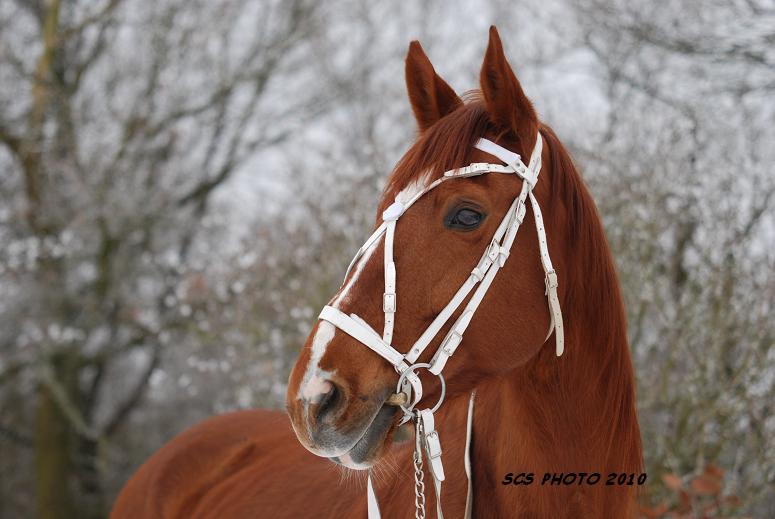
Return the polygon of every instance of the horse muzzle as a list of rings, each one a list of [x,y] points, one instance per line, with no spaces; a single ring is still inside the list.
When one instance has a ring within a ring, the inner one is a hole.
[[[322,392],[311,398],[300,397],[287,402],[287,408],[294,431],[301,444],[312,453],[353,469],[367,469],[379,457],[389,433],[400,417],[393,389],[389,387],[366,396],[353,396],[344,385],[329,380],[320,385]]]

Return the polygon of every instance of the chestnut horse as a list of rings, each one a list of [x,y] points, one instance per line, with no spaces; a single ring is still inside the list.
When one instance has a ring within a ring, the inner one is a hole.
[[[557,358],[546,333],[550,323],[536,227],[525,224],[517,236],[509,256],[474,317],[463,340],[446,367],[446,399],[435,420],[443,445],[446,475],[441,501],[447,518],[463,516],[468,486],[463,464],[470,393],[476,390],[471,447],[473,517],[632,518],[642,455],[623,305],[615,269],[596,208],[569,156],[551,129],[540,122],[507,61],[497,32],[493,26],[480,77],[481,91],[463,100],[437,74],[417,41],[410,45],[406,61],[406,79],[411,106],[419,126],[419,136],[390,177],[378,210],[378,216],[397,198],[413,195],[448,170],[476,162],[492,162],[494,158],[473,146],[482,136],[527,158],[540,133],[543,143],[541,176],[533,191],[543,211],[549,247],[559,278],[559,296],[564,314],[565,354]],[[398,376],[390,363],[332,324],[321,320],[313,327],[290,377],[287,396],[287,414],[260,410],[239,412],[213,418],[179,435],[150,458],[127,483],[113,508],[112,518],[235,518],[366,517],[367,511],[365,468],[371,468],[375,491],[384,518],[406,518],[415,512],[412,460],[411,424],[398,426],[403,413],[386,401],[395,390]],[[416,200],[394,229],[398,303],[392,344],[407,349],[437,315],[470,273],[524,182],[516,176],[491,174],[448,181]],[[354,312],[373,327],[383,324],[383,242],[359,260],[330,304],[345,313]],[[438,379],[423,371],[420,376],[426,390],[419,407],[430,405],[441,395]],[[418,361],[427,363],[446,332],[442,331]],[[597,473],[602,478],[595,483],[580,477]],[[426,485],[426,497],[433,503],[433,485]],[[436,517],[435,507],[428,506],[428,517]],[[535,219],[528,207],[525,222]]]

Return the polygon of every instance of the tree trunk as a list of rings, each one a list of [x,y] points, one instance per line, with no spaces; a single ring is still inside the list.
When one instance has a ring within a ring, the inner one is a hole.
[[[38,519],[68,519],[78,517],[74,498],[72,477],[73,471],[73,443],[75,434],[67,418],[62,412],[50,390],[41,382],[37,391],[36,429],[35,442],[35,463]],[[77,382],[76,371],[67,356],[61,356],[52,363],[58,378],[68,390]]]

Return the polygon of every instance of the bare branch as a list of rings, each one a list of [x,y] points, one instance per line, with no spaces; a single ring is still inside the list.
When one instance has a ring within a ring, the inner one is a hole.
[[[50,393],[54,401],[75,432],[86,438],[96,441],[99,437],[99,433],[88,424],[78,408],[71,399],[66,390],[55,377],[54,373],[49,365],[40,370],[40,376],[41,382]]]
[[[93,14],[87,16],[76,25],[72,27],[63,28],[60,32],[60,39],[65,40],[75,35],[79,35],[90,26],[96,23],[105,23],[105,19],[109,17],[112,13],[124,0],[109,0],[106,5]]]
[[[132,390],[130,390],[126,398],[115,410],[102,429],[102,435],[107,438],[111,437],[124,422],[131,412],[141,401],[146,391],[151,376],[158,366],[161,358],[161,344],[157,341],[152,348],[152,356],[146,368],[136,383]]]

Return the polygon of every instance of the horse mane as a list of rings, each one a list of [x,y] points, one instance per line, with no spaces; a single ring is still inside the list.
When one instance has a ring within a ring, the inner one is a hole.
[[[569,382],[567,386],[580,394],[581,399],[593,399],[598,413],[586,419],[595,421],[591,429],[593,438],[598,440],[607,460],[619,460],[618,470],[639,471],[643,469],[642,448],[637,415],[635,392],[635,377],[630,357],[627,331],[626,314],[615,264],[596,205],[570,155],[551,128],[543,124],[539,128],[549,152],[549,176],[552,180],[552,199],[565,205],[567,217],[561,226],[568,249],[573,251],[573,260],[564,264],[560,282],[565,284],[562,304],[566,318],[566,354],[570,362],[562,363],[560,378]]]
[[[587,414],[583,425],[605,460],[611,460],[617,470],[639,471],[643,466],[641,442],[635,402],[635,378],[630,358],[626,327],[626,316],[615,265],[596,206],[579,172],[565,147],[550,127],[542,123],[538,126],[550,158],[547,171],[541,176],[551,183],[551,202],[544,214],[550,228],[559,231],[574,259],[563,264],[559,273],[563,294],[561,303],[566,317],[566,349],[564,362],[557,362],[552,348],[543,348],[537,357],[538,378],[564,381],[556,397],[568,401],[585,400],[594,403],[595,412]],[[490,131],[500,138],[506,133],[489,119],[480,91],[472,91],[464,96],[465,103],[441,119],[421,134],[393,170],[384,192],[381,205],[387,206],[404,187],[421,179],[430,182],[442,176],[443,172],[470,163],[475,141]],[[550,410],[535,408],[549,424],[560,426],[556,421],[561,419]],[[542,384],[532,399],[537,407],[546,404],[546,386]],[[553,206],[558,203],[564,205],[566,212],[562,221],[558,221]],[[524,155],[524,150],[515,149],[511,150]]]
[[[393,200],[399,191],[425,174],[429,182],[440,178],[445,171],[468,163],[476,140],[494,127],[487,114],[480,92],[469,92],[464,97],[467,102],[436,122],[433,126],[421,134],[395,167],[389,179],[383,197],[383,202]]]

